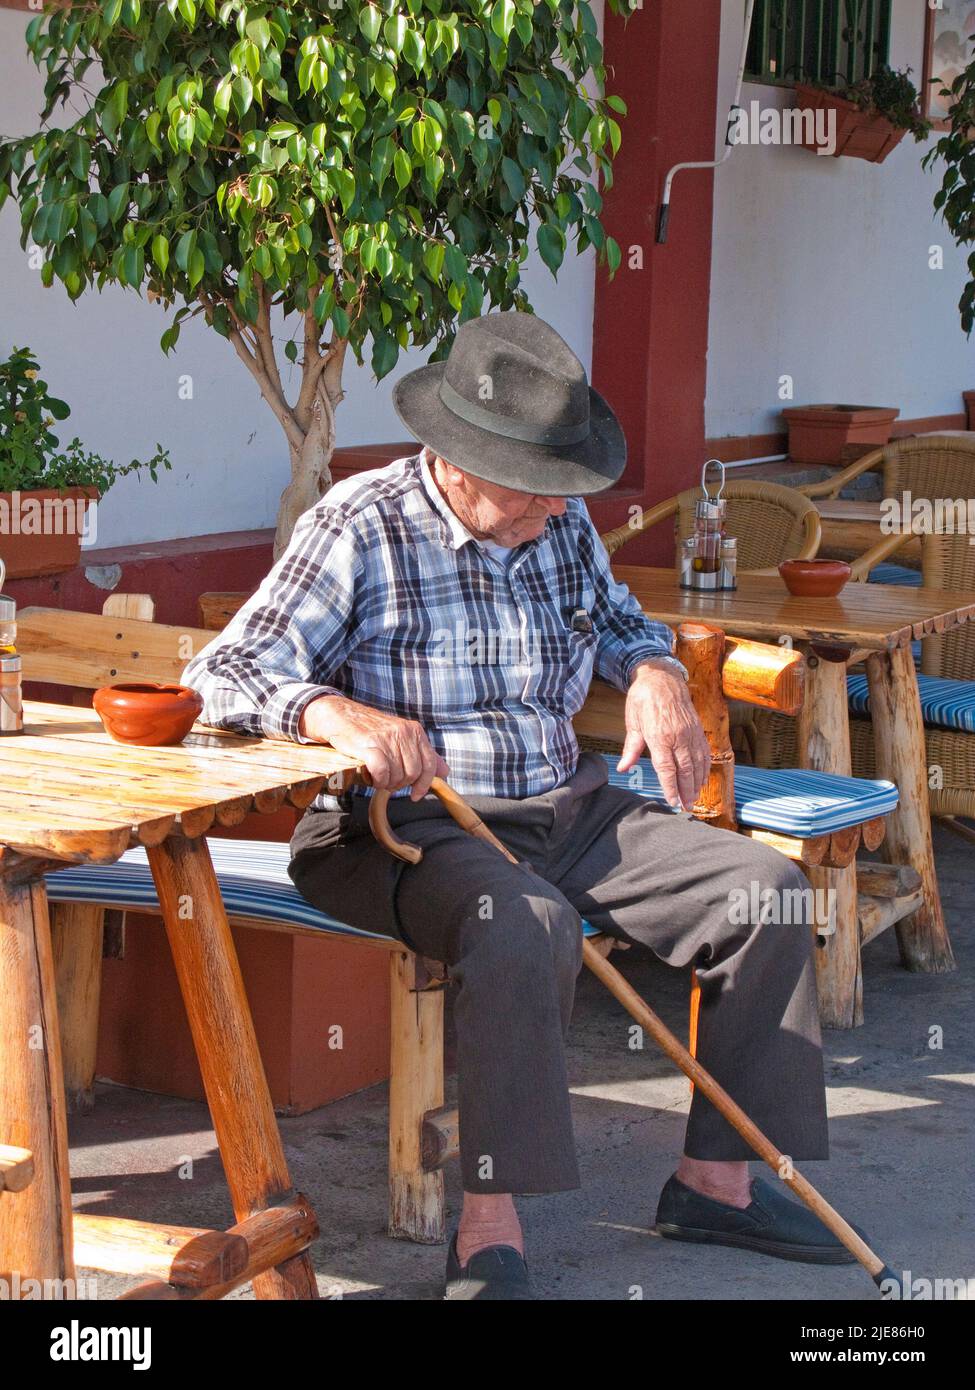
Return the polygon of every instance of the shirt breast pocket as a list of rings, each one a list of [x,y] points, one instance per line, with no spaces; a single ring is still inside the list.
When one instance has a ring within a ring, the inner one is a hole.
[[[581,709],[588,693],[594,670],[598,638],[595,632],[581,632],[568,629],[558,638],[562,653],[565,675],[562,693],[562,705],[566,718],[573,718]]]

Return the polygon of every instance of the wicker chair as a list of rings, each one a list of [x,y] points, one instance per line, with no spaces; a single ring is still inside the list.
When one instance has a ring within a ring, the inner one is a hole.
[[[896,440],[863,456],[848,467],[817,483],[795,489],[809,499],[835,498],[847,484],[868,471],[881,471],[884,498],[897,498],[909,491],[914,498],[950,498],[975,496],[975,433],[968,435],[923,435]],[[903,556],[898,563],[907,568],[918,568]]]
[[[975,843],[975,830],[959,822],[958,817],[975,818],[975,624],[968,624],[946,634],[934,634],[923,639],[919,682],[926,729],[927,766],[941,770],[940,785],[929,786],[930,813],[966,839]],[[968,534],[925,534],[921,539],[922,584],[926,587],[975,592],[975,549]],[[772,768],[794,766],[796,759],[795,721],[785,716],[758,710],[755,722],[755,757],[760,766]],[[868,778],[876,777],[873,734],[868,712],[865,677],[853,672],[849,679],[851,699],[851,747],[854,776]],[[907,534],[887,537],[854,562],[853,579],[862,581],[911,537]],[[975,447],[968,450],[973,470],[967,488],[975,481]],[[956,496],[948,482],[946,496]]]
[[[821,538],[821,522],[815,506],[796,489],[769,482],[744,480],[727,482],[722,495],[728,502],[726,526],[728,533],[738,538],[738,572],[761,572],[776,566],[784,559],[815,557]],[[697,486],[651,507],[632,523],[626,523],[600,537],[611,557],[630,540],[667,518],[674,517],[675,546],[694,531],[694,505],[702,495]]]
[[[727,482],[721,495],[728,500],[726,530],[738,539],[738,573],[774,573],[780,561],[793,558],[814,558],[819,548],[822,532],[820,517],[813,503],[799,494],[798,490],[773,483],[745,480]],[[697,486],[651,507],[636,521],[621,526],[601,537],[610,557],[616,554],[625,543],[659,522],[674,517],[675,546],[694,529],[694,507],[702,492]],[[755,707],[736,700],[729,701],[729,715],[736,754],[753,762],[757,762]],[[610,744],[582,736],[580,746],[602,752],[614,751]]]

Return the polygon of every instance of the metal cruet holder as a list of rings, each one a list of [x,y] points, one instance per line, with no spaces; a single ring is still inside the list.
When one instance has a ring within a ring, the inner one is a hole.
[[[725,467],[722,461],[710,458],[703,466],[701,478],[702,495],[695,505],[694,533],[682,541],[680,551],[680,587],[687,589],[712,592],[736,588],[736,564],[737,548],[735,538],[725,536],[724,529],[728,502],[721,496],[725,483]],[[720,482],[716,493],[712,495],[708,487],[708,471],[714,465],[720,472]]]

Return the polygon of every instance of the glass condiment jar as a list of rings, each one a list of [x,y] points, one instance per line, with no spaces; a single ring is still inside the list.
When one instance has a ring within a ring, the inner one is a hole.
[[[725,535],[722,540],[721,549],[721,587],[726,590],[733,590],[737,588],[737,537]]]

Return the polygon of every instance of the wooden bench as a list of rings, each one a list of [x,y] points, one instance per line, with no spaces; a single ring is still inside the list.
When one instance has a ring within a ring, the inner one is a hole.
[[[443,1165],[457,1150],[457,1115],[444,1109],[442,976],[398,944],[328,919],[303,901],[287,878],[288,845],[210,839],[211,850],[230,920],[278,930],[340,933],[389,952],[391,972],[390,1157],[389,1233],[429,1243],[444,1239]],[[830,778],[825,774],[747,770],[766,779],[762,797],[736,788],[734,763],[728,739],[727,698],[750,700],[764,707],[795,712],[802,700],[803,658],[782,648],[729,640],[719,630],[689,624],[678,635],[678,653],[692,672],[691,692],[711,742],[715,765],[696,814],[720,827],[739,828],[809,866],[849,865],[860,842],[873,849],[883,837],[883,816],[897,800],[892,784]],[[26,679],[92,687],[123,678],[174,679],[213,632],[152,624],[145,620],[25,609],[20,616]],[[91,1088],[98,989],[91,986],[100,964],[101,915],[104,905],[150,911],[155,907],[150,873],[135,849],[114,865],[61,869],[47,880],[59,937],[59,1004],[66,1022],[63,1044],[76,1092]],[[597,685],[575,725],[583,735],[621,741],[622,694]],[[790,799],[811,816],[812,833],[791,833],[787,816],[775,829],[757,824],[756,800],[772,807]],[[663,800],[651,765],[644,759],[639,768],[641,794]],[[793,790],[798,775],[833,815],[822,816],[814,798]],[[788,797],[776,796],[775,786],[792,788]],[[826,922],[814,924],[819,932],[830,930]]]

